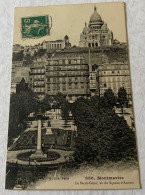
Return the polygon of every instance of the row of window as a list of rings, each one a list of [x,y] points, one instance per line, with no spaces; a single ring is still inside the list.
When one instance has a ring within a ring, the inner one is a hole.
[[[44,93],[45,92],[45,88],[44,88],[40,87],[42,88],[34,88],[34,90],[33,88],[34,92],[43,92]]]
[[[100,38],[100,31],[99,30],[97,34],[95,33],[96,34],[91,36],[91,34],[88,38],[88,40],[91,40],[89,41],[94,40],[99,40]],[[107,36],[103,35],[105,34],[108,32],[106,31],[102,31],[101,33],[104,34],[102,35],[101,36],[102,38],[106,38]],[[87,37],[84,38],[87,39]]]
[[[127,65],[122,64],[118,65],[113,65],[107,64],[109,65],[104,65],[99,67],[100,70],[108,70],[106,69],[111,70],[109,69],[114,70],[128,70],[129,68],[129,66]]]
[[[53,90],[57,89],[58,90],[62,89],[64,91],[70,89],[82,89],[86,88],[87,85],[81,84],[76,84],[78,83],[73,84],[69,83],[68,85],[64,84],[60,85],[58,84],[49,85],[51,84],[47,85],[47,89],[50,90],[52,89]]]
[[[45,77],[45,75],[34,75],[34,79],[44,79]]]
[[[45,73],[45,69],[34,69],[30,72],[35,73],[39,73],[37,74],[41,73],[39,74],[44,73]]]
[[[47,90],[48,92],[53,93],[55,91],[61,91],[63,93],[73,93],[77,94],[78,93],[86,93],[89,91],[87,89],[81,88],[82,89],[78,88],[80,89],[76,88],[74,89],[70,89],[62,88],[62,89],[58,87],[54,87],[52,90],[48,89]]]
[[[96,80],[90,80],[90,84],[96,84]]]
[[[58,66],[60,67],[54,66],[46,66],[46,70],[48,71],[53,70],[75,70],[84,69],[88,69],[88,65],[84,65],[82,62],[81,65],[76,65],[74,66],[68,65],[68,62],[67,65],[63,64],[63,66]],[[121,72],[126,70],[129,71],[129,66],[127,65],[122,64],[118,65],[104,65],[99,67],[100,73],[101,71],[105,73],[104,74],[109,71],[106,70],[112,70],[112,74],[113,72],[113,71],[117,73],[118,73],[119,70]],[[43,67],[45,66],[45,62],[44,64],[38,62],[38,63],[33,64],[37,67],[41,67],[44,69],[33,70],[34,74],[35,72],[42,73],[40,72],[45,72],[45,69]],[[56,65],[58,64],[53,64]]]
[[[88,82],[89,81],[88,77],[67,77],[69,78],[63,77],[61,78],[57,77],[59,78],[55,77],[53,78],[47,78],[47,82],[52,82],[50,83],[55,82],[59,82],[59,83],[63,82],[61,83],[66,82]]]
[[[110,77],[99,77],[99,81],[102,82],[130,82],[130,76],[114,76]]]
[[[42,62],[37,61],[39,62],[35,62],[34,65],[33,63],[34,67],[44,67],[46,64],[46,62],[42,61],[44,62],[41,61]]]
[[[63,60],[48,60],[48,65],[58,65],[67,64],[65,65],[70,64],[84,64],[84,59],[65,59]]]
[[[100,71],[99,75],[116,75],[114,74],[122,75],[126,75],[124,74],[128,75],[130,74],[129,71],[130,70],[115,70],[111,71],[112,70],[108,71]]]
[[[59,49],[63,48],[63,45],[61,44],[50,44],[50,42],[47,46],[47,49]]]
[[[125,87],[130,88],[130,83],[128,82],[124,83],[120,82],[118,83],[102,83],[101,82],[100,87],[105,88],[115,88],[119,89],[121,87]]]
[[[48,77],[53,76],[63,76],[67,77],[72,76],[87,76],[88,75],[88,71],[75,71],[71,72],[73,71],[69,72],[70,71],[66,72],[47,72],[47,74],[46,74]]]
[[[57,71],[64,70],[68,70],[66,71],[71,70],[79,70],[86,69],[87,70],[88,69],[88,65],[81,65],[69,66],[63,65],[65,66],[48,66],[46,67],[46,71],[51,71],[55,70],[53,71],[59,70]]]
[[[94,29],[100,29],[101,28],[100,24],[99,26],[93,25],[89,28]]]
[[[44,81],[35,81],[34,84],[34,86],[40,86],[45,85]]]

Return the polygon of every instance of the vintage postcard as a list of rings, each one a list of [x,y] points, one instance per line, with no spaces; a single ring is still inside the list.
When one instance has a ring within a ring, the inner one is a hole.
[[[134,120],[130,70],[127,39],[126,20],[125,3],[119,2],[113,3],[104,3],[32,7],[21,7],[15,8],[14,25],[12,67],[9,124],[6,174],[6,181],[5,188],[17,190],[84,189],[133,189],[140,188],[139,167],[137,151],[135,122]]]

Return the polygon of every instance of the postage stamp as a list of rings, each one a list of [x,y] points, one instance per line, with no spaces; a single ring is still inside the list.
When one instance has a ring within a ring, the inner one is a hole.
[[[49,27],[49,22],[48,15],[44,15],[46,16],[29,17],[27,17],[21,18],[22,32],[22,38],[38,38],[44,36],[49,35],[50,32]]]

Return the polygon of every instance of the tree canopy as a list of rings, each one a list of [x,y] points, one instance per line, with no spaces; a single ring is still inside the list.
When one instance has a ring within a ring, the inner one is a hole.
[[[127,103],[128,102],[126,89],[123,87],[121,87],[118,92],[118,101],[121,107],[124,107],[125,103]]]
[[[79,163],[86,162],[90,163],[94,163],[95,161],[99,163],[104,162],[107,160],[116,161],[120,160],[123,158],[134,158],[136,155],[136,149],[135,134],[130,128],[127,124],[123,117],[119,117],[114,111],[111,107],[105,106],[103,100],[97,96],[95,96],[90,98],[90,100],[85,100],[87,99],[80,98],[75,102],[72,110],[75,121],[77,125],[78,135],[76,139],[75,149],[74,154],[75,160]]]
[[[107,106],[113,108],[115,105],[117,101],[117,97],[115,96],[113,91],[111,90],[113,89],[108,89],[106,90],[105,90],[103,98],[102,96],[102,101],[105,105],[107,108]]]
[[[32,112],[37,112],[39,106],[34,93],[30,90],[26,90],[28,91],[20,91],[20,93],[16,94],[12,94],[10,100],[10,105],[9,122],[9,137],[10,139],[15,137],[20,134],[22,130],[26,127],[26,120],[28,119],[28,115]]]
[[[54,96],[54,100],[55,104],[54,103],[55,108],[60,108],[62,104],[64,104],[65,101],[66,103],[66,96],[63,94],[59,92]]]
[[[122,116],[124,113],[124,109],[123,109],[126,103],[127,105],[128,102],[126,89],[123,87],[121,87],[118,92],[118,99],[117,100],[122,110]]]

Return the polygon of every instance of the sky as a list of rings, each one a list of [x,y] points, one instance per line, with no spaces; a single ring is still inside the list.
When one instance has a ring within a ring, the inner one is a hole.
[[[63,39],[65,35],[69,35],[70,43],[77,46],[79,45],[80,35],[85,25],[85,22],[89,23],[90,18],[94,11],[94,7],[96,4],[98,14],[100,15],[103,21],[107,23],[107,25],[112,32],[113,32],[114,38],[121,42],[126,42],[126,27],[125,20],[124,3],[118,2],[114,3],[96,3],[86,4],[58,5],[45,6],[35,7],[23,7],[15,8],[14,25],[14,31],[13,44],[30,45],[34,45],[40,43],[42,43],[43,40],[50,41],[54,40]],[[36,39],[32,38],[23,39],[21,33],[21,19],[22,17],[37,16],[42,16],[44,15],[48,15],[52,17],[52,28],[49,35],[39,38]]]

